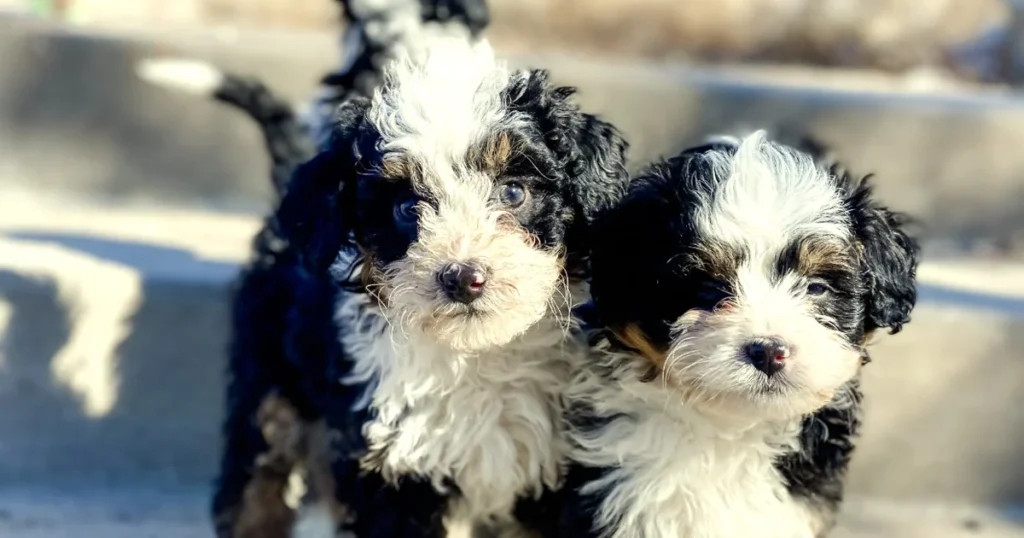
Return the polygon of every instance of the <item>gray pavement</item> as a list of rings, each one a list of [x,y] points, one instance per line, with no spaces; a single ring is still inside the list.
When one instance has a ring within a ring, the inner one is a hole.
[[[0,538],[213,538],[205,517],[206,496],[198,491],[170,494],[133,491],[95,492],[88,497],[41,491],[20,495],[0,495]],[[884,502],[853,498],[848,503],[832,538],[1024,538],[1024,527],[1010,522],[1002,515],[985,508],[957,505],[932,505]],[[452,538],[464,538],[464,532],[452,532]]]

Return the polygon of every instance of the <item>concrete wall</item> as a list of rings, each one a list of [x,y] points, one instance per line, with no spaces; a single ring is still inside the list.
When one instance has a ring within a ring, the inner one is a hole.
[[[9,182],[40,188],[122,197],[158,198],[166,202],[200,203],[251,209],[261,208],[268,192],[264,159],[255,128],[241,115],[220,106],[147,86],[134,77],[134,62],[147,55],[178,54],[207,58],[232,69],[264,76],[275,88],[298,101],[311,95],[317,76],[337,59],[334,34],[245,33],[224,39],[215,33],[146,32],[147,38],[96,38],[0,19],[0,144],[6,153],[4,173]],[[1024,108],[1014,96],[957,93],[927,94],[871,90],[863,80],[852,76],[831,85],[825,72],[812,84],[786,84],[786,76],[740,76],[710,69],[553,56],[535,57],[515,55],[515,64],[551,67],[558,80],[582,87],[579,99],[588,109],[603,113],[630,135],[634,165],[674,152],[710,132],[766,126],[787,129],[808,129],[832,144],[858,171],[876,173],[881,193],[898,207],[919,216],[929,236],[950,238],[989,237],[1010,243],[1019,241],[1024,222],[1024,151]]]

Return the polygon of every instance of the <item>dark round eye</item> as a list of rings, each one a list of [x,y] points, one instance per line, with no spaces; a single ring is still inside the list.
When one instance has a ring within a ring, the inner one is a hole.
[[[826,294],[830,290],[826,284],[819,282],[810,282],[807,287],[807,294],[811,296],[821,296]]]
[[[701,306],[709,309],[713,308],[730,296],[726,286],[719,282],[715,281],[709,281],[701,284],[697,292],[697,297]]]
[[[416,208],[418,201],[415,197],[408,197],[400,200],[395,204],[393,211],[394,218],[396,222],[402,225],[408,225],[416,222],[418,218],[418,214]]]
[[[517,208],[525,202],[527,197],[527,190],[522,184],[513,182],[512,183],[508,183],[501,187],[499,198],[504,205],[510,208]]]

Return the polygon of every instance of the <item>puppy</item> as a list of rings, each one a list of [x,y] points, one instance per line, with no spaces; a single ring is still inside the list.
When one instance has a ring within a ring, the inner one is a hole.
[[[721,538],[748,537],[809,538],[825,534],[832,527],[859,423],[858,373],[867,356],[865,344],[876,329],[898,332],[908,320],[916,298],[917,244],[903,230],[904,219],[877,203],[868,182],[819,164],[831,158],[768,141],[762,131],[740,140],[728,140],[692,149],[652,167],[634,181],[624,201],[599,219],[594,240],[591,308],[582,311],[592,328],[592,358],[567,391],[574,466],[565,485],[566,502],[558,537],[650,538],[655,537]]]
[[[218,537],[285,537],[295,525],[295,489],[314,493],[332,489],[330,472],[322,472],[327,465],[318,440],[325,434],[322,422],[305,422],[320,415],[306,397],[293,402],[277,392],[277,386],[298,384],[285,347],[289,332],[295,327],[294,296],[305,282],[297,274],[296,254],[282,234],[276,216],[270,216],[254,240],[255,261],[243,272],[235,299],[234,330],[224,454],[212,509]],[[365,0],[338,0],[346,19],[341,66],[324,77],[316,100],[302,112],[256,79],[226,72],[206,62],[169,58],[143,60],[138,67],[139,76],[150,83],[216,99],[248,114],[260,126],[270,158],[272,183],[278,196],[282,195],[297,166],[311,159],[330,136],[337,107],[351,97],[370,97],[381,82],[385,64],[398,55],[416,50],[432,36],[447,35],[474,42],[490,20],[485,0],[402,0],[383,2]],[[294,414],[293,403],[301,410],[304,420],[278,421],[277,431],[288,430],[288,436],[259,437],[255,435],[268,426],[256,410],[268,406]],[[295,534],[330,534],[323,522],[299,521]],[[313,514],[326,514],[337,521],[344,507],[329,503],[315,507]],[[251,400],[249,396],[271,393],[262,403]],[[259,369],[249,368],[254,361],[267,366]],[[322,392],[322,387],[313,386],[308,392]],[[324,374],[316,370],[312,379]],[[290,379],[273,379],[280,374]]]
[[[391,64],[372,99],[352,98],[339,108],[329,147],[297,170],[257,246],[258,254],[238,294],[226,445],[215,511],[229,511],[236,506],[258,455],[268,449],[251,418],[269,394],[289,401],[304,424],[322,424],[330,443],[330,481],[332,491],[317,493],[344,515],[334,523],[358,536],[441,536],[447,519],[501,525],[519,518],[530,527],[543,511],[531,502],[558,486],[562,474],[561,393],[577,351],[566,337],[570,305],[584,301],[592,218],[623,196],[628,178],[624,164],[627,145],[615,128],[571,103],[572,88],[552,86],[546,70],[511,70],[496,59],[488,43],[439,38],[422,52]]]

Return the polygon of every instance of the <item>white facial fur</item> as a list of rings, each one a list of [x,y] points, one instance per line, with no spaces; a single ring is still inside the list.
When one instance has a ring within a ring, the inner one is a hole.
[[[445,480],[453,480],[463,495],[454,517],[477,521],[509,518],[517,497],[539,494],[543,486],[554,488],[560,479],[561,463],[565,449],[560,433],[561,393],[581,350],[565,337],[564,329],[556,319],[546,318],[506,345],[472,355],[455,354],[417,332],[400,333],[364,295],[343,296],[336,313],[340,323],[363,330],[342,336],[342,343],[356,360],[353,372],[342,384],[368,384],[365,398],[356,404],[357,409],[374,408],[376,418],[364,428],[371,454],[365,464],[388,478],[409,474],[430,478],[442,492]]]
[[[806,292],[810,279],[795,270],[779,275],[776,260],[796,241],[811,240],[843,253],[852,248],[850,223],[837,188],[808,156],[766,141],[760,131],[742,140],[734,157],[719,151],[708,154],[716,176],[723,179],[717,190],[700,200],[695,216],[698,238],[709,259],[728,259],[732,253],[740,253],[739,262],[729,266],[725,277],[734,295],[713,312],[690,311],[675,322],[675,338],[666,359],[666,375],[677,382],[687,402],[710,411],[771,419],[793,418],[812,411],[831,400],[837,389],[856,374],[860,358],[858,351],[814,309],[816,299]],[[770,379],[745,361],[743,345],[757,337],[780,338],[792,350],[783,371]]]
[[[432,334],[437,341],[456,350],[471,351],[508,343],[541,319],[550,308],[567,311],[567,293],[558,293],[563,281],[563,256],[557,249],[543,251],[536,240],[517,225],[515,218],[494,201],[495,177],[469,166],[467,154],[490,137],[513,128],[526,119],[507,109],[501,95],[512,77],[529,76],[524,72],[511,73],[486,42],[468,43],[464,40],[439,38],[419,53],[398,62],[387,71],[385,87],[375,95],[367,118],[383,137],[379,147],[385,161],[392,159],[408,163],[413,189],[428,201],[419,203],[419,234],[406,256],[384,269],[381,287],[388,299],[387,316],[394,322]],[[447,300],[437,284],[436,274],[450,263],[476,263],[489,274],[483,295],[469,306]]]
[[[593,431],[572,430],[570,434],[576,446],[570,457],[586,465],[609,469],[608,475],[583,487],[584,494],[595,494],[600,501],[595,523],[604,538],[638,538],[661,537],[714,538],[753,536],[768,538],[813,538],[820,524],[817,514],[803,502],[792,497],[775,465],[778,456],[796,449],[800,421],[762,422],[705,414],[691,407],[676,405],[672,390],[658,381],[645,383],[638,380],[637,359],[600,347],[594,350],[590,362],[622,365],[609,376],[583,370],[568,390],[568,400],[590,404],[599,417],[629,416]]]

